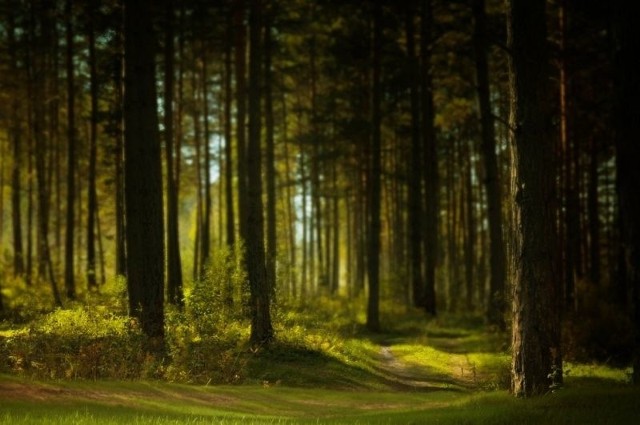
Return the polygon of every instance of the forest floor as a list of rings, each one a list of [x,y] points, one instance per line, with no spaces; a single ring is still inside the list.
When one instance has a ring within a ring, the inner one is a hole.
[[[625,383],[626,371],[591,365],[572,365],[564,388],[534,399],[516,400],[504,390],[508,377],[508,356],[499,348],[500,337],[485,331],[433,327],[420,337],[402,332],[357,338],[352,342],[367,348],[353,351],[361,354],[346,364],[324,358],[307,361],[301,356],[284,357],[277,355],[248,364],[255,378],[242,385],[199,386],[153,381],[40,381],[12,375],[0,375],[0,424],[155,424],[318,424],[330,423],[383,424],[437,423],[442,424],[504,424],[517,422],[521,424],[617,424],[636,423],[640,415],[640,390]]]

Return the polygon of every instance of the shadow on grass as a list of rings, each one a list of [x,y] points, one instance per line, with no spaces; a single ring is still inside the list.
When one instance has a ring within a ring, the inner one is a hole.
[[[246,354],[246,380],[255,382],[266,386],[277,385],[312,388],[351,389],[357,390],[362,389],[376,388],[378,383],[373,375],[364,367],[358,364],[348,364],[323,352],[292,344],[276,343],[266,349]]]
[[[344,361],[322,352],[290,344],[277,343],[272,346],[259,352],[249,354],[246,360],[246,381],[257,383],[265,386],[280,385],[292,387],[353,390],[429,392],[434,391],[466,391],[467,389],[454,380],[444,375],[426,374],[424,370],[416,370],[402,367],[396,368],[386,365],[378,352],[372,353],[366,359],[360,358],[353,361]]]

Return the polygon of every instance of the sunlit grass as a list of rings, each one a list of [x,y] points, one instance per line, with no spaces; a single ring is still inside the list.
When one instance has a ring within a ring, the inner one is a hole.
[[[43,384],[12,377],[0,377],[0,389],[4,383],[29,385],[32,390],[43,389],[43,399],[23,400],[0,399],[0,424],[67,424],[90,425],[113,424],[169,425],[178,424],[408,424],[428,423],[447,424],[635,424],[640,414],[640,389],[596,378],[586,381],[576,381],[568,387],[538,398],[523,400],[513,398],[505,391],[456,392],[446,391],[424,392],[387,392],[325,390],[259,386],[221,387],[192,386],[161,383],[71,382],[60,384]],[[55,393],[64,394],[64,398],[46,399]]]
[[[580,364],[568,362],[564,364],[564,373],[566,378],[585,378],[594,379],[609,380],[621,383],[625,383],[630,381],[630,377],[632,373],[632,368],[630,367],[622,369],[600,364]]]

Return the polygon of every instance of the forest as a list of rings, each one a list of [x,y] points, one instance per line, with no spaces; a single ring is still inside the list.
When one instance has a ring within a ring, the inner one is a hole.
[[[633,423],[640,415],[640,145],[639,31],[630,1],[561,0],[0,0],[0,424],[400,423]]]

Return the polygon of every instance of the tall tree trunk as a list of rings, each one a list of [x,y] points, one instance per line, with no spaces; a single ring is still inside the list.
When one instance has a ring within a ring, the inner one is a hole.
[[[65,256],[65,284],[66,296],[70,299],[76,298],[76,292],[74,274],[74,257],[75,205],[76,141],[75,118],[75,107],[74,48],[74,42],[72,0],[66,0],[65,8],[66,30],[66,44],[67,96],[67,186],[66,213]]]
[[[198,74],[195,70],[197,67],[197,60],[194,56],[193,61],[193,71],[191,75],[192,101],[194,106],[192,109],[192,114],[194,137],[195,156],[194,163],[195,165],[196,193],[195,233],[193,255],[193,265],[192,272],[194,281],[200,279],[203,275],[203,269],[201,266],[201,250],[202,246],[201,241],[202,236],[203,220],[202,155],[201,151],[202,147],[201,124],[200,113],[201,111],[199,102],[200,88],[198,78]]]
[[[596,286],[600,284],[601,271],[600,232],[601,227],[600,223],[599,202],[599,193],[598,148],[596,138],[592,136],[590,139],[590,153],[588,173],[588,199],[587,203],[588,219],[589,249],[589,269],[590,283]]]
[[[411,283],[413,303],[415,307],[426,307],[425,289],[423,277],[422,228],[422,218],[423,214],[422,203],[422,142],[420,138],[420,119],[419,64],[416,56],[415,39],[414,10],[408,8],[406,19],[406,35],[407,51],[411,75],[410,82],[411,134],[409,192],[409,221],[410,229]]]
[[[126,234],[127,252],[127,279],[129,298],[129,314],[138,319],[142,330],[151,339],[149,349],[153,351],[161,351],[164,347],[164,257],[161,152],[156,100],[155,69],[153,48],[156,44],[151,16],[152,6],[149,0],[125,0],[125,88],[124,107],[125,129],[125,191],[127,230]]]
[[[27,106],[28,126],[28,135],[27,170],[27,232],[26,261],[26,282],[27,286],[32,286],[33,264],[33,222],[34,210],[33,187],[33,163],[34,139],[32,127],[33,119],[33,109],[31,99],[33,95],[32,83],[29,81],[28,86],[28,95],[29,101]],[[30,65],[27,65],[28,73],[31,73]],[[29,75],[29,80],[32,79]],[[29,62],[31,58],[26,61]]]
[[[554,194],[555,175],[554,164],[554,146],[550,123],[552,99],[549,82],[549,63],[547,53],[545,0],[510,0],[508,7],[508,45],[511,55],[509,64],[511,99],[512,106],[510,123],[513,133],[511,148],[512,152],[512,174],[511,189],[514,203],[513,230],[513,248],[511,255],[514,288],[513,297],[512,353],[512,378],[511,391],[515,396],[526,397],[548,392],[554,382],[553,375],[562,362],[555,354],[558,350],[555,334],[559,328],[559,317],[554,307],[555,291],[555,260],[556,256]]]
[[[114,78],[115,96],[115,111],[114,109],[115,129],[115,192],[115,272],[117,276],[126,276],[126,235],[124,187],[124,116],[123,112],[124,98],[124,47],[122,9],[118,16],[118,24],[115,36],[116,66]]]
[[[90,137],[89,160],[87,204],[87,281],[89,289],[97,289],[96,266],[96,247],[95,234],[97,203],[96,180],[97,144],[98,104],[98,87],[96,63],[95,28],[95,5],[90,3],[88,7],[89,21],[89,32],[88,36],[89,52],[91,113],[90,124]]]
[[[464,162],[465,176],[465,182],[463,192],[465,196],[464,204],[465,220],[463,224],[465,231],[464,251],[465,259],[465,275],[466,293],[465,305],[466,311],[472,312],[474,308],[474,277],[477,275],[476,270],[476,259],[475,255],[476,251],[474,248],[476,243],[476,226],[474,210],[473,187],[472,171],[473,163],[473,139],[471,138],[467,143]]]
[[[268,344],[273,339],[273,331],[270,312],[271,294],[266,274],[264,239],[264,224],[262,198],[262,174],[261,131],[261,103],[262,21],[262,0],[253,0],[250,6],[249,24],[250,38],[249,65],[249,134],[247,150],[248,192],[246,223],[247,234],[246,247],[247,272],[251,291],[251,343],[258,345]]]
[[[20,114],[21,104],[20,97],[21,88],[19,84],[22,80],[17,77],[19,75],[18,48],[16,40],[15,7],[9,7],[8,24],[8,44],[10,60],[10,69],[12,74],[15,75],[15,92],[11,104],[11,112],[10,137],[12,149],[13,162],[12,166],[11,189],[13,252],[13,272],[15,277],[22,277],[24,274],[24,262],[21,202],[21,178],[20,173],[22,166],[22,128]]]
[[[308,271],[308,244],[309,240],[308,221],[308,196],[306,170],[305,161],[305,157],[302,152],[302,143],[300,143],[299,165],[300,179],[302,187],[301,193],[302,215],[301,219],[302,231],[302,251],[301,266],[300,299],[303,306],[307,301]]]
[[[310,79],[310,120],[312,149],[310,170],[312,221],[313,225],[311,228],[311,239],[316,245],[311,247],[312,251],[310,257],[312,265],[311,272],[313,277],[317,272],[317,279],[311,278],[312,286],[316,287],[323,282],[325,275],[323,241],[322,231],[323,227],[323,223],[322,204],[320,194],[320,160],[322,139],[320,135],[321,131],[319,124],[318,107],[317,102],[318,96],[317,41],[317,35],[314,27],[311,34],[309,55]],[[315,7],[312,3],[311,17],[313,21],[315,15]],[[317,249],[317,256],[312,253]]]
[[[100,284],[103,285],[106,283],[106,270],[104,250],[103,243],[101,222],[100,215],[100,210],[97,204],[96,207],[96,226],[97,234],[96,234],[98,246],[98,253],[100,261],[100,267],[101,275]]]
[[[620,235],[623,248],[623,259],[626,271],[625,281],[631,290],[635,336],[632,382],[636,385],[640,385],[640,196],[640,169],[637,162],[640,157],[640,144],[638,143],[637,124],[640,120],[640,106],[637,101],[640,94],[640,80],[637,70],[637,52],[639,48],[640,35],[635,16],[632,2],[617,0],[615,4],[614,23],[614,70],[615,74],[614,115],[617,176],[617,189],[620,220]]]
[[[208,83],[208,68],[207,53],[203,42],[201,55],[202,65],[201,73],[203,112],[203,123],[204,137],[203,141],[204,171],[202,187],[203,194],[202,223],[200,235],[200,276],[204,276],[206,268],[209,264],[210,259],[211,241],[211,180],[210,176],[211,158],[209,114]]]
[[[297,265],[296,256],[297,249],[295,240],[296,234],[295,228],[296,218],[293,204],[294,200],[292,187],[293,185],[290,179],[292,179],[289,149],[289,141],[287,131],[287,111],[286,94],[282,92],[282,133],[284,153],[286,184],[286,204],[289,244],[289,258],[288,283],[294,301],[297,297],[297,286],[295,281]]]
[[[225,175],[225,193],[226,233],[226,242],[230,252],[233,252],[235,241],[235,217],[234,206],[233,183],[233,166],[232,143],[232,78],[233,74],[232,65],[232,54],[233,26],[230,15],[227,23],[226,36],[227,41],[224,44],[224,109],[225,165],[224,169]],[[230,298],[231,303],[233,298]]]
[[[32,75],[34,97],[30,100],[34,102],[33,132],[35,145],[35,169],[36,175],[38,211],[37,215],[38,265],[39,276],[44,279],[48,279],[51,287],[55,306],[62,306],[62,301],[57,286],[52,265],[50,249],[48,241],[49,231],[50,195],[47,180],[46,156],[49,150],[46,127],[47,121],[45,106],[40,100],[47,97],[47,63],[48,55],[47,46],[44,41],[49,34],[52,16],[51,4],[37,5],[42,8],[32,12],[40,17],[40,32],[37,36]]]
[[[382,7],[377,1],[373,3],[373,37],[372,44],[373,48],[372,57],[373,64],[372,73],[372,113],[371,118],[372,126],[370,156],[369,160],[370,164],[367,185],[369,208],[367,249],[368,253],[367,272],[369,288],[366,325],[369,330],[375,332],[380,331],[379,310],[379,291],[380,239],[381,221],[380,217],[381,197],[381,101],[382,92],[381,81]]]
[[[425,217],[425,311],[431,315],[436,315],[437,309],[435,285],[438,249],[439,180],[436,133],[434,125],[433,80],[431,69],[431,46],[433,21],[432,0],[422,0],[421,15],[421,43],[420,50],[422,70],[421,74],[422,126],[424,142],[424,156],[426,212]]]
[[[266,218],[267,224],[266,247],[266,264],[267,282],[272,291],[275,291],[276,279],[277,240],[276,223],[276,180],[274,134],[273,88],[272,55],[273,48],[271,35],[274,9],[272,4],[266,15],[264,32],[265,36],[264,41],[264,82],[265,90],[264,94],[265,112],[266,147],[266,173],[267,205]]]
[[[338,195],[338,178],[337,165],[334,161],[332,165],[332,187],[334,196],[332,201],[333,207],[333,215],[332,220],[333,230],[332,267],[331,290],[331,294],[337,294],[339,290],[340,276],[340,225],[339,206],[340,198]]]
[[[474,31],[474,42],[478,99],[480,113],[482,144],[481,144],[484,163],[489,229],[490,255],[490,264],[489,303],[486,316],[489,323],[503,330],[506,326],[505,317],[505,254],[502,230],[503,226],[501,185],[496,152],[496,140],[493,119],[491,109],[489,73],[488,60],[488,44],[486,23],[485,0],[474,0],[473,7],[475,24]]]
[[[166,204],[167,216],[166,235],[167,257],[167,288],[168,300],[172,305],[183,306],[183,285],[182,268],[179,244],[178,199],[178,188],[176,176],[176,164],[174,154],[175,148],[174,135],[174,75],[175,69],[174,50],[174,9],[173,0],[165,0],[165,29],[164,52],[164,127],[167,182],[167,193]]]
[[[235,54],[236,102],[236,145],[237,153],[236,157],[237,165],[237,189],[238,203],[239,233],[242,243],[246,245],[247,231],[246,227],[247,221],[247,166],[246,154],[247,146],[246,137],[247,133],[246,122],[246,101],[247,97],[246,88],[246,30],[244,22],[245,10],[245,0],[234,0],[234,32]],[[246,264],[246,254],[245,256],[245,266]]]

